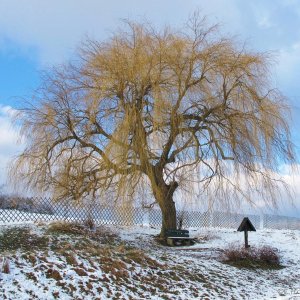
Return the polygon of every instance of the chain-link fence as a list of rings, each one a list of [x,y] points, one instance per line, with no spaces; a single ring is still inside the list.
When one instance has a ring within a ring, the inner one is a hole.
[[[64,201],[60,202],[55,202],[48,198],[0,198],[0,223],[5,224],[10,223],[33,222],[47,222],[57,220],[75,222],[83,222],[91,220],[96,224],[129,226],[138,225],[155,227],[160,228],[162,221],[161,211],[159,209],[139,208],[128,206],[112,206],[102,205],[96,202],[92,202],[79,205],[75,205],[69,202]],[[178,227],[187,228],[203,228],[207,227],[216,228],[237,228],[244,217],[249,217],[254,226],[258,229],[296,229],[300,230],[300,219],[298,218],[270,215],[249,215],[234,213],[210,211],[212,212],[188,211],[177,211],[177,221]]]

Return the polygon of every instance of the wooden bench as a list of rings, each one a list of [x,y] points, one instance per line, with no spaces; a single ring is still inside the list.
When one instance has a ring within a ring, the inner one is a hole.
[[[174,246],[187,245],[187,246],[195,244],[195,238],[190,237],[189,235],[189,231],[187,230],[168,229],[167,231],[166,229],[166,240],[168,245],[170,246]]]

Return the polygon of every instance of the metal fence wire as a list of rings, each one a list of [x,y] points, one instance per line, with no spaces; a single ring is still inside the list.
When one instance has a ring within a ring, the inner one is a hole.
[[[0,197],[0,223],[5,224],[11,223],[34,222],[64,221],[71,222],[85,222],[91,219],[95,224],[102,225],[116,225],[129,226],[138,225],[149,226],[159,228],[162,222],[162,217],[160,209],[139,208],[128,206],[114,206],[102,205],[98,202],[76,205],[66,201],[56,202],[49,198],[16,198]],[[177,211],[177,226],[184,228],[203,228],[207,227],[216,228],[237,228],[244,217],[249,217],[254,226],[258,229],[283,229],[300,230],[300,219],[298,218],[270,215],[249,215],[234,213],[213,211],[209,212],[191,211]]]

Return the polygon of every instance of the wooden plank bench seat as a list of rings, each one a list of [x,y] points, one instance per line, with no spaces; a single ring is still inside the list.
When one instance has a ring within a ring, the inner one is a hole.
[[[190,237],[189,235],[189,231],[187,230],[182,230],[172,229],[168,229],[170,230],[166,230],[166,240],[168,245],[171,246],[187,245],[191,245],[195,244],[195,238]]]

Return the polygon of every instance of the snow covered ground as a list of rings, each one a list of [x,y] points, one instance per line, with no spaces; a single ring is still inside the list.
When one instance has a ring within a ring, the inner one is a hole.
[[[200,243],[187,247],[166,247],[157,243],[155,237],[158,233],[157,229],[146,227],[100,227],[92,233],[76,228],[69,230],[56,230],[47,224],[0,225],[0,267],[9,261],[9,273],[0,273],[0,299],[149,299],[300,299],[300,231],[276,230],[262,230],[249,233],[249,242],[251,246],[269,245],[278,249],[285,267],[278,270],[252,269],[241,269],[222,263],[221,258],[224,249],[234,244],[243,244],[243,233],[228,229],[220,229],[190,230],[190,235],[199,238]]]

